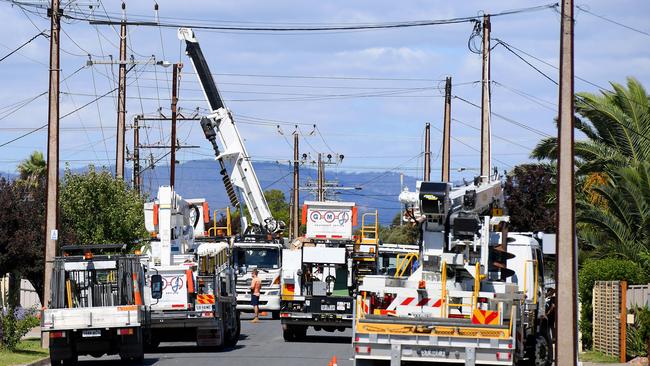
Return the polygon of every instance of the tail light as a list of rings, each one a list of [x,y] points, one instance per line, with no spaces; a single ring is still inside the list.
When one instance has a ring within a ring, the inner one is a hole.
[[[134,333],[134,332],[133,328],[122,328],[117,330],[117,334],[123,336],[129,335],[133,335]]]
[[[477,300],[478,303],[488,303],[488,298],[486,297],[478,297]]]
[[[66,332],[64,331],[52,331],[54,332],[49,332],[49,337],[50,339],[65,338],[66,336]]]
[[[291,314],[289,313],[280,313],[280,317],[283,318],[287,318],[291,317]]]
[[[355,353],[360,354],[370,354],[371,352],[371,347],[369,346],[355,346]]]
[[[509,352],[496,352],[496,357],[498,361],[510,361],[511,359],[511,353]]]

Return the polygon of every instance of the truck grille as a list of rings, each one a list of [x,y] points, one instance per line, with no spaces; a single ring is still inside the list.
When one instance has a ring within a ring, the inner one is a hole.
[[[242,279],[238,279],[236,283],[237,287],[245,287],[250,288],[252,281],[252,279],[248,279],[246,280]],[[267,287],[271,286],[272,282],[272,280],[268,279],[269,280],[262,279],[261,282],[262,287]]]

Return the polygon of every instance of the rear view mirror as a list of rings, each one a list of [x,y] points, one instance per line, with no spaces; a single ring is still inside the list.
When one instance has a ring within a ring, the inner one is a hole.
[[[161,275],[156,274],[151,276],[151,297],[154,299],[161,299],[162,297],[163,284],[163,280]]]

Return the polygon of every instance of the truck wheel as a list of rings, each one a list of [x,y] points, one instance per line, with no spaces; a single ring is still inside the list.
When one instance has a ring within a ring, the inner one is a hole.
[[[295,336],[297,341],[302,341],[305,339],[307,331],[308,326],[297,326],[295,330]]]
[[[50,358],[50,362],[51,366],[62,366],[63,363],[62,360],[54,360]]]
[[[280,311],[273,311],[271,312],[272,316],[272,319],[275,320],[279,320],[280,318]]]
[[[76,352],[73,352],[73,353],[70,359],[63,360],[62,365],[67,366],[76,366],[78,363],[78,356]]]
[[[286,326],[283,330],[283,336],[284,340],[288,342],[292,342],[295,341],[296,337],[295,331],[294,331],[293,327],[289,326]]]
[[[533,359],[531,364],[535,366],[550,366],[553,360],[551,347],[545,337],[538,334],[535,340]]]
[[[241,328],[240,313],[239,311],[235,311],[236,315],[235,316],[235,329],[228,332],[228,336],[226,339],[226,343],[225,343],[227,347],[235,347],[238,342],[241,332]]]

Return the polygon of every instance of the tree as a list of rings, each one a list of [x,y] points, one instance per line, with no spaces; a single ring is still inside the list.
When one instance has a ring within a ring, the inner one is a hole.
[[[19,284],[21,278],[28,279],[37,291],[38,295],[42,297],[43,285],[45,222],[45,193],[43,181],[33,185],[26,185],[0,178],[0,262],[1,274],[10,273],[14,279],[14,284]],[[11,289],[12,294],[17,294],[15,287]]]
[[[383,243],[398,244],[417,244],[419,239],[419,232],[418,225],[413,223],[404,223],[400,226],[401,218],[399,212],[394,218],[390,227],[381,227],[379,235]]]
[[[650,99],[642,85],[635,78],[627,78],[627,87],[617,83],[611,83],[614,92],[605,91],[600,95],[589,93],[578,93],[575,104],[576,111],[579,116],[575,117],[575,128],[585,134],[588,140],[576,141],[575,146],[576,163],[580,174],[586,174],[594,172],[608,172],[619,167],[643,161],[650,161],[650,142],[648,138],[650,134]],[[531,153],[531,157],[541,160],[546,159],[556,160],[557,154],[557,140],[554,136],[542,140]]]
[[[38,151],[34,151],[28,158],[24,160],[18,165],[17,169],[19,173],[20,177],[20,181],[28,185],[39,185],[40,181],[45,177],[47,170],[47,163],[44,158],[42,153]]]
[[[546,164],[526,164],[516,166],[507,178],[504,189],[505,203],[510,219],[510,230],[515,231],[533,231],[556,232],[556,209],[554,204],[550,204],[551,198],[549,193],[555,190],[554,181],[555,170],[553,166]]]
[[[86,174],[75,174],[66,169],[60,193],[60,205],[62,226],[76,237],[77,244],[93,244],[116,243],[132,244],[137,241],[146,237],[147,233],[144,226],[143,199],[121,179],[114,178],[107,170],[98,171],[91,165]]]
[[[588,243],[599,255],[614,256],[633,260],[637,262],[650,255],[650,194],[650,161],[619,168],[612,172],[606,182],[596,185],[591,188],[598,196],[598,200],[581,199],[577,203],[577,219],[582,224],[580,232],[581,239]]]
[[[275,189],[264,191],[264,195],[266,199],[272,214],[275,219],[284,222],[288,225],[290,220],[289,216],[290,206],[283,191]]]

